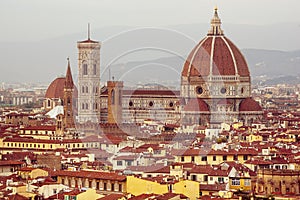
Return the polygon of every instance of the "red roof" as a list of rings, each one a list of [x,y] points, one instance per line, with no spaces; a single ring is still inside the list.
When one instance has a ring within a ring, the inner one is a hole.
[[[64,194],[70,196],[76,196],[81,193],[83,192],[78,189],[74,189],[76,190],[73,190],[69,192],[65,192]]]
[[[45,97],[46,98],[61,98],[61,99],[63,98],[64,90],[65,81],[65,77],[58,77],[60,78],[56,78],[49,86],[46,92]]]
[[[85,170],[79,171],[70,171],[60,170],[58,171],[53,171],[53,175],[60,176],[78,177],[85,178],[92,178],[106,180],[124,181],[126,180],[126,176],[120,175],[116,173],[103,172],[97,171],[83,171]]]
[[[5,142],[15,142],[32,143],[39,143],[52,144],[56,144],[73,143],[82,143],[82,140],[80,139],[72,139],[56,140],[40,139],[35,139],[27,137],[21,137],[17,138],[6,138],[2,141]]]
[[[121,198],[125,196],[126,195],[120,194],[110,194],[104,197],[98,198],[98,200],[116,200]]]
[[[3,160],[7,160],[20,161],[25,160],[25,157],[30,158],[28,159],[34,160],[36,159],[36,155],[32,152],[16,152],[18,151],[14,152],[10,154],[3,154],[2,157]]]
[[[133,155],[128,155],[118,156],[113,159],[114,160],[137,160],[135,159],[139,158],[139,154],[135,154]]]
[[[10,195],[9,194],[8,199],[15,200],[28,200],[28,198],[17,193],[15,194]]]
[[[202,191],[206,190],[204,191],[216,191],[225,190],[226,188],[226,184],[200,184],[200,190]]]
[[[19,129],[22,130],[42,130],[40,131],[44,130],[51,131],[55,131],[56,130],[56,126],[47,126],[43,125],[45,126],[30,126],[23,128]]]
[[[170,168],[169,166],[165,166],[161,164],[155,164],[157,165],[145,166],[131,166],[127,167],[127,169],[132,171],[135,172],[154,173],[165,173],[169,174],[170,172]]]
[[[207,174],[212,170],[214,169],[209,165],[195,165],[190,171],[190,173],[201,174]]]
[[[161,195],[155,199],[160,200],[166,200],[170,199],[168,200],[175,199],[179,199],[177,198],[182,199],[187,199],[189,198],[182,194],[168,193],[164,193],[166,194]]]
[[[207,150],[199,149],[176,149],[172,150],[171,154],[177,156],[191,156],[210,155],[257,155],[258,153],[258,151],[252,148],[243,148],[243,149],[226,151],[222,150],[218,150],[206,149]]]
[[[11,166],[16,165],[21,165],[25,163],[21,161],[7,160],[1,160],[0,162],[0,166],[9,166],[7,165]]]
[[[246,164],[261,165],[270,165],[273,163],[271,161],[261,160],[248,160],[244,163]]]
[[[144,90],[139,89],[135,90],[125,90],[123,91],[123,95],[137,96],[140,95],[149,95],[166,96],[172,96],[179,97],[180,95],[180,91],[174,90],[175,91],[169,90]]]
[[[157,197],[159,195],[155,194],[142,194],[134,197],[132,197],[127,200],[140,200],[151,199],[149,198],[153,199]]]
[[[79,43],[99,43],[99,42],[92,40],[89,38],[86,40],[78,42]]]
[[[178,99],[180,95],[180,91],[176,90],[155,90],[151,89],[147,90],[143,89],[129,90],[124,89],[126,90],[123,90],[123,96],[157,96],[161,96],[178,97]],[[108,90],[102,91],[101,95],[106,95],[108,94]]]
[[[240,103],[239,107],[239,111],[243,112],[243,111],[247,112],[245,111],[262,111],[262,109],[258,102],[253,99],[250,97],[245,99]]]
[[[186,106],[185,104],[184,111],[205,111],[209,112],[209,107],[207,103],[203,100],[199,98],[193,98],[195,99],[190,99],[187,104]]]
[[[31,114],[25,113],[20,113],[12,112],[5,115],[8,116],[33,116]]]
[[[24,167],[18,170],[21,171],[30,171],[30,172],[36,169],[39,169],[37,168],[28,167]]]

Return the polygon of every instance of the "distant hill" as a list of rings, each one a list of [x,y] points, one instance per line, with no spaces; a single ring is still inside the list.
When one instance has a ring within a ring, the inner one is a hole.
[[[169,83],[178,82],[184,60],[193,47],[205,36],[210,24],[188,24],[182,25],[171,26],[164,28],[141,28],[120,26],[106,27],[92,31],[92,39],[98,40],[102,42],[101,53],[101,69],[103,82],[107,80],[109,72],[117,79],[123,79],[129,83],[134,84],[140,82],[154,82],[159,81],[165,83]],[[77,50],[76,43],[77,41],[86,39],[86,34],[81,32],[41,41],[17,43],[18,42],[10,41],[0,43],[0,67],[1,71],[0,76],[0,81],[13,82],[50,82],[58,76],[65,74],[67,62],[65,58],[70,57],[72,70],[75,80],[77,76]],[[265,26],[223,24],[225,35],[233,41],[239,48],[244,49],[243,52],[248,62],[253,77],[256,76],[266,75],[272,77],[282,75],[294,75],[298,73],[299,65],[300,51],[292,51],[300,48],[300,39],[299,41],[300,29],[299,24],[293,23],[289,24],[277,24]],[[278,49],[283,51],[271,50],[261,50],[264,49]]]
[[[247,59],[251,72],[252,76],[261,76],[265,75],[270,77],[286,75],[300,75],[300,50],[296,51],[280,51],[270,50],[250,49],[244,49],[242,51]]]
[[[288,83],[300,83],[299,76],[300,78],[300,51],[293,51],[289,52],[269,50],[251,49],[244,49],[242,51],[247,60],[249,69],[251,73],[252,80],[257,81],[264,80],[265,84]],[[181,72],[184,62],[180,57],[166,57],[152,60],[135,62],[130,62],[122,64],[117,64],[112,66],[113,69],[119,69],[113,74],[117,77],[130,83],[133,82],[141,82],[141,76],[144,83],[151,82],[157,82],[167,84],[171,82],[179,86]]]

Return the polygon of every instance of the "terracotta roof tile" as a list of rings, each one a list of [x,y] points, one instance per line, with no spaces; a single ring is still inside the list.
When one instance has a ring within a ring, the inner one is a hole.
[[[245,59],[241,52],[228,38],[223,36],[219,37],[211,36],[207,36],[196,45],[189,55],[184,65],[182,72],[182,76],[208,76],[212,71],[212,74],[217,76],[222,75],[227,76],[239,74],[241,76],[246,77],[250,76],[249,70]],[[237,73],[235,67],[235,63],[237,67]],[[212,62],[210,61],[212,56]],[[213,51],[210,50],[213,48]]]
[[[63,98],[63,94],[65,82],[65,77],[61,77],[57,78],[51,83],[47,89],[46,93],[45,94],[45,98],[51,98],[49,99],[56,98],[61,98],[61,99]]]
[[[22,165],[25,163],[21,161],[9,160],[1,160],[0,162],[0,166],[6,166],[10,165],[8,166],[18,165]]]
[[[122,194],[108,194],[108,195],[104,197],[98,198],[98,200],[116,200],[121,198],[126,196]]]
[[[200,191],[217,191],[226,190],[226,184],[200,184]]]
[[[209,112],[209,107],[207,103],[203,100],[199,98],[193,98],[194,99],[190,99],[188,102],[184,107],[184,111],[195,111],[193,112],[200,111]]]
[[[251,111],[262,111],[262,108],[257,101],[256,101],[250,97],[245,99],[240,103],[239,107],[239,111],[243,112],[244,110],[244,112]]]

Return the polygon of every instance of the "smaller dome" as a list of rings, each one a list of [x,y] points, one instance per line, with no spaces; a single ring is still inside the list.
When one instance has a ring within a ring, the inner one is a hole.
[[[47,89],[47,90],[45,94],[45,98],[50,98],[48,99],[56,98],[60,98],[62,99],[64,95],[64,89],[65,81],[65,77],[61,77],[57,78],[51,83]]]
[[[250,97],[245,99],[240,103],[239,107],[239,111],[241,112],[254,111],[262,111],[262,109],[258,102],[253,99]]]
[[[193,98],[195,99],[190,99],[186,105],[184,107],[184,111],[202,111],[206,112],[205,111],[209,112],[209,107],[207,103],[203,100],[199,98]]]

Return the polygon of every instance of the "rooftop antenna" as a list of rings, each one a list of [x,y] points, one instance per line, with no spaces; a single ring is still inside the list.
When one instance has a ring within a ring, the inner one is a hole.
[[[88,23],[88,40],[90,40],[90,23]]]

